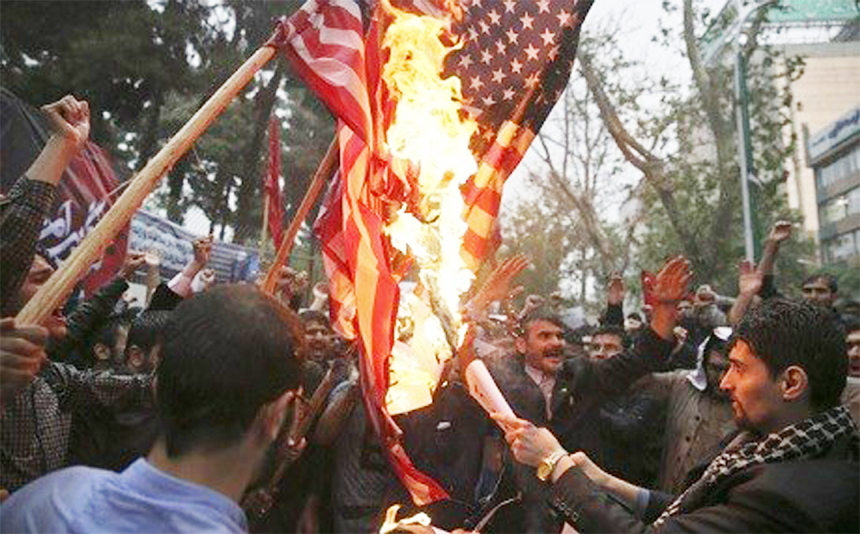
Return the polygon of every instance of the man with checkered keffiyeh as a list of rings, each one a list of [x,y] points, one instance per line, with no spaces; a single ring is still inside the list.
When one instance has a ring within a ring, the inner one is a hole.
[[[837,405],[846,382],[847,364],[844,334],[825,312],[808,303],[774,298],[751,310],[738,326],[729,346],[730,368],[720,384],[731,396],[735,419],[741,430],[715,458],[703,465],[703,474],[676,497],[634,486],[598,469],[583,453],[560,456],[560,446],[548,430],[536,428],[523,421],[510,419],[508,437],[517,460],[537,466],[549,458],[555,462],[551,476],[553,487],[552,506],[580,532],[860,532],[860,459],[858,430],[845,407]]]

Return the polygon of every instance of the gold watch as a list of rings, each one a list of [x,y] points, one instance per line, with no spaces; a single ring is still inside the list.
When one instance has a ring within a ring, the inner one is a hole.
[[[539,480],[544,481],[548,480],[560,460],[569,454],[563,449],[558,449],[542,460],[538,466],[536,475]]]

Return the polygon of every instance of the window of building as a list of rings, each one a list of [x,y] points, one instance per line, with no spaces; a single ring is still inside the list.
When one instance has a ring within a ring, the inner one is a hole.
[[[817,173],[819,187],[826,188],[853,173],[860,171],[860,147],[855,147],[850,151],[827,165],[818,168]]]
[[[837,197],[832,198],[820,206],[820,218],[823,224],[833,224],[851,215],[860,213],[860,187],[856,187]]]
[[[858,246],[857,240],[860,235],[860,231],[855,231],[840,235],[823,243],[823,246],[827,263],[833,263],[848,259],[859,254],[860,250]]]

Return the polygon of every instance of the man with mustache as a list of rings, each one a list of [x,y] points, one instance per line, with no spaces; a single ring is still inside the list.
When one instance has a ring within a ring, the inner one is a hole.
[[[625,391],[632,383],[645,374],[664,369],[674,344],[673,332],[677,316],[677,302],[685,295],[691,275],[688,262],[681,257],[670,260],[657,276],[655,291],[657,301],[649,328],[640,335],[634,347],[612,358],[600,360],[584,358],[564,359],[563,323],[557,316],[539,309],[522,319],[522,334],[514,341],[518,356],[504,360],[490,369],[500,389],[518,416],[536,425],[549,427],[568,450],[582,450],[598,455],[602,446],[599,428],[599,408],[605,401]],[[532,532],[558,532],[560,524],[553,519],[546,503],[546,487],[535,478],[533,469],[518,463],[513,466],[515,479],[524,496],[523,521],[519,531]]]
[[[556,459],[549,477],[552,483],[551,505],[579,532],[856,532],[860,522],[860,471],[858,467],[858,431],[846,408],[838,403],[846,382],[845,334],[824,308],[808,302],[773,299],[750,310],[740,322],[729,344],[729,368],[720,385],[730,396],[736,424],[741,430],[716,457],[706,463],[705,471],[677,497],[641,488],[602,471],[581,452],[569,455],[548,430],[514,418],[499,417],[508,430],[507,436],[517,460],[536,467],[548,457]]]

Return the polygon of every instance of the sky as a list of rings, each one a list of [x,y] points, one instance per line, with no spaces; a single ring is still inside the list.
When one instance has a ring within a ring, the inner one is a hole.
[[[629,59],[641,62],[649,77],[657,78],[663,76],[686,87],[691,83],[691,72],[683,56],[651,42],[652,37],[659,34],[661,19],[666,26],[679,29],[682,25],[681,0],[671,0],[679,9],[671,14],[666,14],[662,6],[664,0],[596,0],[585,21],[583,31],[588,34],[589,29],[618,27],[624,38],[621,43],[622,50]],[[529,195],[525,177],[530,173],[540,173],[543,166],[532,149],[505,185],[503,211],[511,208],[519,201]],[[705,8],[716,14],[729,0],[697,0],[694,5],[699,9]],[[632,167],[617,179],[628,184],[637,181],[640,175]],[[611,209],[602,214],[611,222],[618,222],[618,211]],[[623,195],[609,201],[617,201],[616,208],[620,206]],[[553,121],[552,114],[545,123],[547,128]],[[704,28],[697,28],[697,33],[701,34]],[[639,104],[647,107],[647,101]]]

